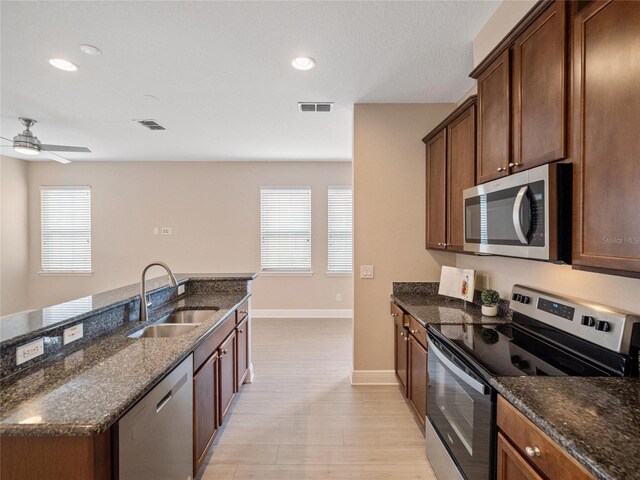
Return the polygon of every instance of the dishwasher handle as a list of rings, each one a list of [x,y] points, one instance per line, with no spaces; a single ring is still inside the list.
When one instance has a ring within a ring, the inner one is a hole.
[[[157,403],[156,408],[156,413],[159,413],[165,405],[169,403],[173,396],[183,387],[187,380],[187,373],[180,378],[180,379],[162,399]]]

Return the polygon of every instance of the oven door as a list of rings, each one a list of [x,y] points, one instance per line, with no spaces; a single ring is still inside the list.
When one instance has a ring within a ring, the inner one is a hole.
[[[489,385],[458,358],[451,349],[430,335],[429,340],[428,365],[429,379],[427,402],[427,416],[438,436],[464,477],[469,480],[489,480],[492,473],[492,459],[493,411],[491,389]],[[429,453],[429,444],[426,451]]]
[[[549,260],[549,224],[547,212],[548,208],[548,169],[541,170],[535,169],[512,175],[508,177],[471,188],[464,191],[464,218],[465,250],[473,252],[542,259]]]

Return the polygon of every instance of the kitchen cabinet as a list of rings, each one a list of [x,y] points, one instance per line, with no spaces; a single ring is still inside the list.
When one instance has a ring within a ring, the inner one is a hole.
[[[472,71],[470,76],[477,79],[478,101],[477,126],[477,183],[479,184],[530,168],[566,158],[567,154],[567,113],[568,61],[567,16],[568,2],[539,2],[514,28],[496,48]]]
[[[238,325],[236,328],[236,355],[237,359],[236,364],[236,368],[237,390],[239,391],[247,376],[249,371],[249,335],[248,337],[249,329],[249,317],[245,316],[243,320]]]
[[[219,425],[222,425],[232,402],[238,389],[236,381],[236,363],[235,359],[236,355],[236,334],[235,329],[220,346],[218,349],[219,361],[219,373],[220,377],[219,388],[219,409],[218,413]]]
[[[464,239],[463,222],[464,224],[463,190],[475,185],[475,124],[476,112],[475,107],[476,97],[473,96],[466,101],[423,139],[426,145],[426,248],[454,251],[463,251]]]
[[[640,120],[640,91],[637,86],[640,75],[640,61],[638,55],[640,48],[640,2],[606,1],[589,3],[573,18],[573,83],[572,87],[573,125],[572,136],[574,173],[573,267],[579,269],[596,270],[640,278],[640,211],[637,207],[640,203],[640,143],[638,139],[638,124]]]
[[[217,392],[218,384],[218,353],[214,352],[209,358],[194,375],[193,380],[194,389],[193,392],[193,406],[194,410],[193,414],[194,436],[193,472],[194,478],[203,462],[217,432],[218,426],[217,404],[218,398]]]
[[[417,419],[424,428],[426,418],[427,392],[427,350],[419,342],[414,335],[409,335],[408,348],[408,366],[409,376],[408,399],[415,412]]]
[[[503,397],[498,395],[497,410],[497,424],[499,429],[497,446],[498,474],[498,480],[538,479],[561,480],[567,479],[578,480],[593,480],[594,478],[589,472],[520,412]]]
[[[477,81],[478,98],[477,103],[478,107],[477,124],[478,131],[477,150],[477,184],[483,183],[507,175],[510,161],[511,114],[510,97],[510,51],[507,49],[487,67],[487,69],[478,76]]]
[[[396,377],[403,395],[407,396],[408,374],[408,332],[404,324],[404,312],[392,302],[391,304],[391,313],[394,323],[394,368]]]

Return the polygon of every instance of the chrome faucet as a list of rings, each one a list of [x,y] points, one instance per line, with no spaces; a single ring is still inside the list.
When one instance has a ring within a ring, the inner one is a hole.
[[[146,322],[148,317],[148,307],[151,306],[151,302],[147,301],[146,284],[145,279],[146,273],[150,268],[154,266],[158,266],[162,267],[166,270],[171,282],[172,287],[177,287],[177,282],[175,277],[168,265],[163,262],[157,261],[151,263],[144,268],[142,272],[141,279],[141,291],[140,298],[141,296],[140,319],[141,323]]]

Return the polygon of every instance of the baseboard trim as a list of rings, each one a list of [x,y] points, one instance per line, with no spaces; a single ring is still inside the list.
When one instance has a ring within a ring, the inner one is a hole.
[[[353,314],[353,309],[251,309],[252,318],[352,318]]]
[[[397,381],[394,370],[353,370],[351,376],[351,385],[397,385]]]

